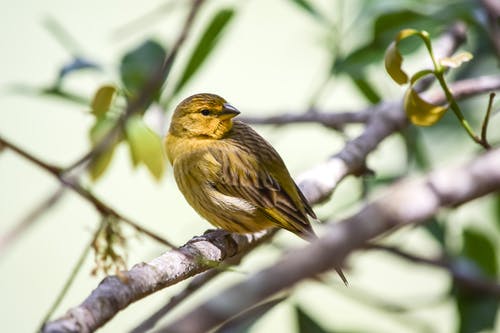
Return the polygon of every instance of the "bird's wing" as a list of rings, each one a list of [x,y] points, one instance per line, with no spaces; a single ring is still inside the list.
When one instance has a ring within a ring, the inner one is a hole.
[[[215,189],[223,194],[243,199],[259,209],[278,225],[295,233],[304,238],[310,238],[314,236],[306,214],[316,217],[312,210],[289,174],[283,162],[275,150],[263,139],[259,136],[255,142],[248,142],[248,137],[243,140],[239,137],[237,141],[215,147],[209,147],[210,154],[220,165],[220,173],[212,185]],[[259,135],[252,131],[252,135]]]

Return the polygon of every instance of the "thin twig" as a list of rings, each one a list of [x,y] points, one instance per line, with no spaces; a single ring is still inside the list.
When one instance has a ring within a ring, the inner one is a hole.
[[[475,275],[468,274],[462,270],[457,270],[452,263],[444,258],[437,258],[437,259],[421,257],[407,252],[393,246],[388,246],[377,244],[369,244],[365,248],[384,251],[400,257],[415,263],[427,265],[440,268],[448,271],[453,279],[458,283],[469,289],[486,294],[495,296],[495,297],[500,298],[500,284]]]
[[[127,217],[126,217],[99,199],[79,184],[74,178],[64,177],[62,169],[47,163],[39,159],[16,145],[5,139],[0,134],[0,143],[27,159],[36,165],[47,171],[60,181],[64,185],[77,193],[93,205],[98,211],[104,215],[111,215],[121,220],[130,225],[138,231],[145,234],[150,237],[165,245],[172,248],[176,247],[173,243],[141,226]]]
[[[75,265],[71,271],[69,276],[63,286],[63,287],[57,296],[54,302],[44,317],[38,329],[39,333],[42,330],[44,323],[48,321],[56,310],[64,298],[75,279],[91,249],[93,244],[101,231],[106,225],[107,219],[103,218],[101,224],[94,233],[92,238],[90,242],[84,248],[80,256]]]
[[[180,48],[185,41],[192,26],[195,18],[204,0],[193,0],[193,4],[185,21],[182,29],[170,52],[164,60],[162,65],[146,83],[136,98],[130,100],[124,112],[118,119],[114,127],[97,143],[85,154],[80,158],[65,169],[64,172],[67,173],[76,168],[86,163],[107,149],[119,136],[128,118],[134,114],[140,111],[147,105],[158,89],[160,89],[164,81],[167,77]]]
[[[47,171],[58,178],[62,169],[53,165],[47,163],[35,157],[29,153],[10,142],[5,139],[0,135],[0,145],[2,145],[17,153],[19,155],[25,158],[34,164]]]
[[[296,123],[318,123],[330,128],[333,128],[339,130],[343,128],[346,124],[363,123],[367,123],[373,114],[373,108],[368,108],[358,112],[328,112],[324,111],[306,112],[301,113],[299,112],[289,112],[279,113],[278,115],[266,117],[253,117],[249,116],[243,117],[239,117],[239,119],[245,122],[255,124],[286,125]]]
[[[487,131],[490,117],[493,106],[494,99],[495,97],[495,93],[491,92],[489,96],[489,101],[487,109],[482,125],[481,136],[481,140],[485,143],[487,143]]]

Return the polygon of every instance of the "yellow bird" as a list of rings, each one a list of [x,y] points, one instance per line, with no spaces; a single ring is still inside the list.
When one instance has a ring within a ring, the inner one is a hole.
[[[173,167],[177,185],[190,205],[204,218],[213,225],[231,232],[242,233],[254,232],[275,227],[283,228],[294,233],[304,239],[310,241],[316,238],[307,216],[317,217],[304,196],[290,175],[282,159],[273,147],[249,126],[242,122],[232,119],[241,113],[221,97],[213,94],[196,94],[185,99],[175,109],[165,143],[168,158]],[[342,271],[337,270],[344,283],[347,283]]]

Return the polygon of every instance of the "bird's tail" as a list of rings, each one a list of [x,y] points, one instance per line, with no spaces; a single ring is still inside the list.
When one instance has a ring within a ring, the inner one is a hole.
[[[308,223],[307,227],[302,228],[302,230],[298,231],[292,231],[295,233],[300,237],[305,240],[309,242],[312,242],[319,238],[317,236],[311,227]],[[350,285],[349,284],[347,279],[340,267],[336,267],[335,269],[337,273],[345,285],[346,286]]]
[[[337,273],[342,280],[345,285],[346,286],[350,285],[349,284],[347,279],[343,272],[340,268],[337,268],[335,269]]]

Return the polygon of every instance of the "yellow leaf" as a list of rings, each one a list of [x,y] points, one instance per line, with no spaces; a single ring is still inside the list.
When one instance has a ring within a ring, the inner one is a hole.
[[[89,135],[91,142],[94,145],[105,137],[109,131],[111,131],[115,125],[117,120],[115,117],[110,117],[108,116],[97,120],[93,126],[90,130]]]
[[[414,124],[420,126],[430,126],[434,124],[441,119],[447,110],[449,106],[444,104],[444,106],[431,104],[420,97],[418,93],[411,87],[407,91],[404,98],[404,109],[410,121]]]
[[[108,149],[95,156],[90,163],[88,170],[91,178],[94,182],[103,175],[109,165],[111,161],[116,147],[120,141],[120,139],[118,139],[110,145]],[[98,118],[94,125],[90,130],[89,134],[90,140],[93,146],[102,141],[109,131],[112,130],[116,123],[116,119],[108,116],[102,118]]]
[[[130,150],[133,164],[144,163],[150,172],[157,180],[161,179],[164,171],[165,165],[163,147],[161,140],[158,135],[151,130],[143,121],[140,115],[136,115],[127,120],[126,127],[126,135]]]
[[[111,105],[112,100],[116,91],[116,87],[109,85],[104,85],[97,90],[92,101],[91,106],[91,111],[96,117],[100,117],[104,115],[109,109]]]
[[[473,57],[472,53],[466,52],[461,52],[451,57],[447,57],[440,59],[440,64],[445,67],[454,68],[455,68],[459,67],[462,63],[470,61]]]
[[[406,38],[420,33],[418,30],[412,29],[402,29],[398,34],[395,39],[396,43],[399,43],[399,41]]]
[[[386,70],[395,82],[401,85],[408,82],[408,76],[402,69],[402,65],[403,59],[400,52],[399,53],[398,45],[401,40],[406,38],[417,34],[420,35],[423,33],[413,29],[405,29],[400,31],[393,42],[391,43],[386,51],[384,61]]]
[[[91,162],[88,169],[91,179],[94,182],[100,178],[104,173],[108,167],[113,157],[116,146],[116,144],[94,157]]]
[[[408,77],[406,73],[402,69],[402,57],[397,48],[397,44],[393,41],[390,45],[386,51],[385,56],[385,66],[386,70],[395,82],[401,85],[408,82]]]

